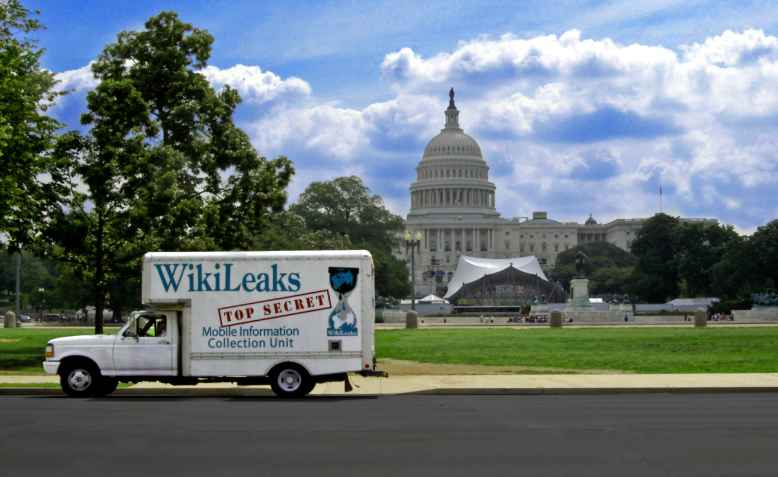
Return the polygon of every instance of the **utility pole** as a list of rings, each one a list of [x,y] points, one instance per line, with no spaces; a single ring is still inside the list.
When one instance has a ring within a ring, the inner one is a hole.
[[[21,263],[22,259],[21,254],[21,249],[16,252],[16,273],[15,306],[15,310],[17,318],[20,316],[20,303],[21,285]]]

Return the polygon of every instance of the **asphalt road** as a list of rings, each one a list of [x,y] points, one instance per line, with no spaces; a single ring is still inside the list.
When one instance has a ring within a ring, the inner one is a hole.
[[[198,398],[134,396],[81,400],[58,397],[0,397],[0,474],[10,476],[158,476],[289,476],[417,476],[642,476],[775,476],[778,470],[778,394],[739,394],[670,394],[487,396],[402,396],[371,398],[309,398],[293,402],[267,397]]]

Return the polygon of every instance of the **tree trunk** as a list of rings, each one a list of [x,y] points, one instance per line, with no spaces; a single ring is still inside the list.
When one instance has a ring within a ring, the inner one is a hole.
[[[98,224],[96,250],[95,277],[95,335],[103,334],[103,313],[105,293],[104,294],[103,250],[104,228],[104,219],[102,211],[98,210]]]

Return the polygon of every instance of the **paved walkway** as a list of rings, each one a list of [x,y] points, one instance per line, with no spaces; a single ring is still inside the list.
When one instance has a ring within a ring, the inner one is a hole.
[[[356,375],[350,378],[354,388],[351,394],[381,395],[415,393],[465,394],[615,392],[639,392],[744,391],[778,391],[778,373],[759,373],[723,374],[607,374],[573,375],[403,375],[386,378],[364,378]],[[197,386],[173,386],[151,382],[132,385],[131,390],[164,390],[168,392],[178,389],[190,393],[199,390],[234,392],[239,389],[250,391],[266,390],[267,386],[238,386],[228,383],[201,384]],[[25,385],[39,383],[58,383],[58,376],[0,376],[0,383],[5,384],[5,390]],[[344,393],[343,382],[318,384],[313,394],[327,395]]]

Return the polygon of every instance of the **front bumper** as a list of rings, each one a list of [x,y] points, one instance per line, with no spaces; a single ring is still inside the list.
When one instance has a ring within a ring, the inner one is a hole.
[[[43,362],[43,367],[44,371],[48,374],[57,374],[57,372],[60,362],[58,361],[51,361],[47,360]]]

